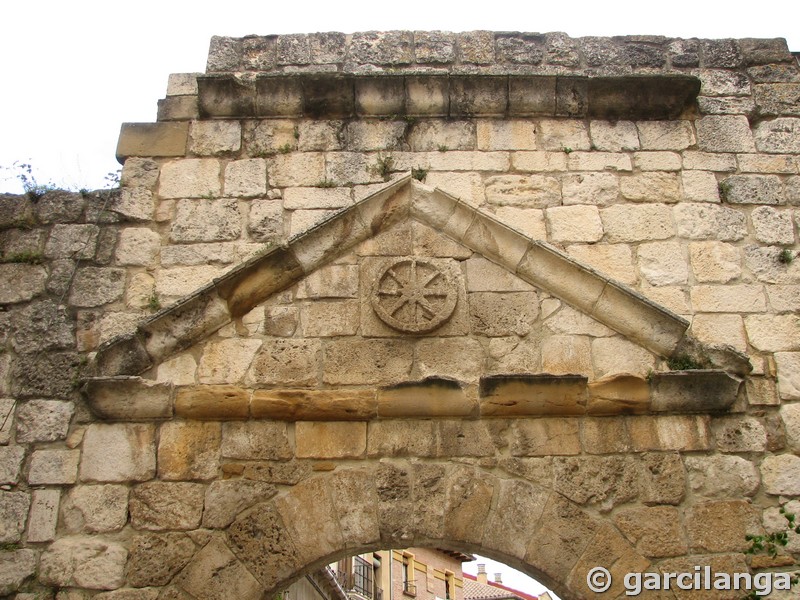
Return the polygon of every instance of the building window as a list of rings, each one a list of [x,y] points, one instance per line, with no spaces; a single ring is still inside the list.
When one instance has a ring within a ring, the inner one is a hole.
[[[454,573],[446,570],[444,584],[445,582],[445,600],[455,600],[455,584]]]
[[[404,594],[412,596],[416,596],[416,586],[414,582],[414,571],[415,567],[413,554],[404,552],[402,558],[403,591]]]

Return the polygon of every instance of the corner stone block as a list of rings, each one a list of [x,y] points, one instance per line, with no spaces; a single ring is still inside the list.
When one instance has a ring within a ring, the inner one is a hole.
[[[81,481],[110,482],[143,481],[152,478],[155,474],[156,461],[155,426],[142,424],[93,424],[88,427],[84,436],[80,472]]]
[[[126,123],[122,125],[116,151],[117,159],[122,162],[129,157],[168,157],[185,155],[188,137],[188,122],[163,122],[161,123]]]
[[[295,424],[296,454],[298,458],[334,459],[363,458],[366,451],[366,444],[367,424],[363,422],[314,422],[302,421]]]

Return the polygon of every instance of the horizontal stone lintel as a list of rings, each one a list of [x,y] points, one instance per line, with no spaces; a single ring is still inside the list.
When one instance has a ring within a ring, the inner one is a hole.
[[[729,409],[736,399],[741,381],[722,371],[699,370],[656,373],[647,379],[631,375],[617,375],[589,383],[585,377],[577,375],[499,375],[483,377],[477,387],[450,380],[435,378],[370,389],[254,389],[231,385],[174,386],[134,377],[90,378],[83,389],[91,409],[101,420],[130,421],[178,418],[219,421],[258,419],[282,421],[364,421],[405,418],[479,418],[607,416],[654,414],[720,413]]]
[[[700,89],[700,80],[694,76],[658,74],[611,77],[525,75],[457,75],[453,74],[379,75],[357,75],[337,73],[291,74],[264,74],[246,82],[230,74],[198,76],[198,105],[200,118],[278,118],[427,117],[467,118],[472,117],[585,117],[601,119],[658,120],[679,118],[695,105]]]

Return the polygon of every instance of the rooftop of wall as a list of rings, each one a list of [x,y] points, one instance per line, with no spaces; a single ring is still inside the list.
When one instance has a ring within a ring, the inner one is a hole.
[[[630,74],[685,73],[694,69],[743,69],[754,66],[794,61],[784,39],[680,39],[657,36],[594,37],[572,38],[562,32],[544,33],[478,31],[457,33],[434,31],[371,31],[346,34],[337,32],[302,34],[212,38],[207,65],[207,73],[253,73],[332,72],[360,74],[379,73],[430,73],[552,75],[567,74],[592,76]]]

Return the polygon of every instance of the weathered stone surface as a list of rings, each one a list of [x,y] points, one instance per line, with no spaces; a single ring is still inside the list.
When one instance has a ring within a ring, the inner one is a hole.
[[[81,454],[79,450],[46,450],[40,449],[33,452],[30,461],[28,479],[30,484],[74,484],[76,480],[79,460]]]
[[[739,498],[743,496],[753,496],[758,490],[760,483],[759,475],[755,466],[747,460],[738,456],[717,455],[708,457],[698,456],[690,456],[685,458],[688,479],[690,488],[695,494],[709,498]]]
[[[170,234],[170,239],[174,242],[182,243],[193,242],[207,242],[231,240],[239,237],[241,230],[241,218],[237,201],[230,199],[200,199],[196,200],[179,200],[177,204],[177,212]]]
[[[636,202],[656,202],[675,203],[682,199],[679,179],[676,174],[663,172],[648,172],[635,174],[620,178],[620,192],[624,198]]]
[[[577,205],[575,206],[564,206],[545,209],[545,214],[551,239],[556,242],[597,242],[603,237],[603,226],[598,209],[594,206]]]
[[[716,552],[740,551],[749,545],[745,538],[746,534],[757,534],[760,526],[755,509],[748,502],[740,500],[729,500],[698,503],[688,511],[686,528],[689,538],[690,545],[693,550]]]
[[[615,522],[623,533],[636,547],[644,555],[650,557],[680,556],[688,550],[678,510],[673,507],[663,506],[651,507],[627,509],[618,513],[615,518]]]
[[[127,522],[128,510],[128,489],[121,485],[98,485],[94,486],[75,486],[67,492],[61,504],[61,520],[69,533],[101,533],[121,530]]]
[[[85,390],[89,404],[94,413],[103,419],[114,420],[149,419],[169,418],[172,414],[172,390],[170,385],[158,384],[135,377],[127,378],[92,379],[88,381]]]
[[[616,205],[601,210],[600,214],[606,237],[609,242],[632,242],[665,239],[673,236],[675,232],[670,213],[670,208],[662,204],[646,205]]]
[[[782,352],[800,349],[800,323],[795,315],[750,315],[745,318],[745,325],[750,343],[757,349],[768,352]]]
[[[706,239],[715,239],[723,241],[735,241],[744,238],[747,232],[745,215],[738,211],[729,208],[706,204],[692,203],[681,203],[674,207],[674,216],[678,235],[685,238],[701,240]]]
[[[135,535],[132,540],[130,548],[130,556],[128,562],[128,584],[136,587],[165,585],[188,563],[195,551],[195,545],[185,533],[168,533],[156,534],[148,533]]]
[[[625,244],[587,244],[585,245],[571,245],[567,247],[568,254],[577,260],[592,267],[622,283],[633,284],[637,281],[637,275],[633,265],[631,249]]]
[[[411,151],[459,150],[473,150],[476,146],[476,131],[474,122],[460,121],[445,122],[430,120],[424,120],[416,122],[408,134],[408,141]]]
[[[0,491],[0,543],[15,543],[19,542],[25,527],[28,516],[28,512],[31,500],[30,495],[24,492],[13,491]]]
[[[208,385],[204,386],[189,387],[178,390],[175,405],[175,412],[177,416],[190,419],[207,420],[220,420],[243,419],[248,416],[250,395],[248,390],[239,387],[221,385],[217,386]]]
[[[763,204],[772,205],[783,204],[783,188],[779,177],[775,175],[731,175],[721,181],[720,188],[726,201],[732,204]]]
[[[655,450],[679,450],[683,451],[707,449],[711,447],[711,436],[708,425],[708,420],[702,417],[682,416],[643,417],[631,417],[628,422],[628,428],[634,449],[638,451]]]
[[[590,378],[593,374],[593,369],[591,351],[591,339],[583,336],[571,336],[557,335],[546,338],[542,344],[542,367],[544,372],[561,375],[572,374],[579,374]]]
[[[26,538],[28,542],[47,542],[55,539],[59,511],[60,489],[40,489],[33,491]]]
[[[263,595],[263,590],[261,585],[247,569],[235,556],[221,539],[215,538],[196,554],[185,568],[177,580],[178,585],[194,597],[206,598],[221,597],[231,595],[244,600],[256,600]]]
[[[487,517],[497,481],[494,477],[476,477],[474,473],[467,469],[458,469],[451,477],[447,484],[446,499],[444,509],[444,527],[445,535],[469,541],[476,541],[482,538]]]
[[[572,455],[580,453],[580,443],[577,423],[572,420],[554,419],[546,418],[540,419],[518,421],[512,425],[512,433],[511,452],[512,456],[527,456]]]
[[[735,284],[726,286],[718,285],[698,285],[691,289],[690,297],[695,310],[703,312],[729,312],[733,313],[738,312],[757,313],[765,310],[766,303],[762,285]],[[753,327],[757,327],[760,322],[753,323]]]
[[[789,448],[797,452],[800,448],[800,404],[784,404],[780,410],[780,415],[784,425],[786,433],[786,438]]]
[[[594,375],[598,378],[616,374],[632,374],[642,377],[647,375],[654,368],[655,358],[649,351],[621,337],[612,337],[592,340],[591,355],[594,367]]]
[[[741,273],[741,257],[738,249],[732,245],[720,242],[709,241],[711,242],[698,242],[689,244],[689,251],[692,268],[695,278],[700,282],[709,282],[726,283],[739,277]]]
[[[756,417],[742,416],[729,416],[714,420],[714,432],[718,449],[723,452],[763,452],[766,448],[766,432],[762,423]]]
[[[44,584],[63,587],[79,587],[104,590],[115,589],[124,583],[124,569],[129,552],[118,542],[109,542],[89,537],[76,536],[62,538],[54,542],[42,555],[39,572],[40,579]]]
[[[121,230],[115,255],[117,264],[122,265],[145,266],[153,266],[161,245],[161,238],[157,233],[147,228],[139,227],[134,227]]]
[[[319,340],[285,339],[267,340],[255,357],[247,377],[255,383],[286,384],[305,386],[309,386],[317,383],[317,373],[322,345]]]
[[[80,307],[95,307],[110,303],[120,299],[124,293],[126,272],[122,269],[85,267],[76,271],[69,298],[71,304]]]
[[[539,313],[538,295],[534,292],[514,292],[504,293],[482,292],[476,292],[468,294],[469,300],[470,322],[473,333],[493,337],[508,335],[526,336],[531,330]]]
[[[18,550],[0,552],[0,594],[7,595],[11,594],[19,589],[25,580],[34,575],[37,567],[38,557],[36,551],[29,549],[16,549]],[[19,593],[15,597],[20,600],[24,599],[25,594]],[[28,600],[34,600],[33,597]]]
[[[474,381],[482,370],[485,358],[483,348],[477,340],[452,338],[419,340],[416,346],[416,368],[418,372],[418,376],[423,378],[432,377],[452,378],[461,381]],[[509,307],[504,303],[500,303],[499,309],[504,310]],[[519,319],[527,319],[524,313],[519,315]]]
[[[260,158],[250,158],[241,160],[231,161],[225,166],[224,192],[225,196],[240,197],[251,197],[265,195],[267,191],[267,170],[265,160]]]
[[[192,483],[170,483],[156,481],[141,484],[133,488],[130,498],[129,507],[131,518],[131,524],[134,528],[154,531],[165,530],[187,530],[199,527],[202,514],[205,489],[203,485]]]
[[[640,500],[647,505],[655,505],[664,504],[677,505],[683,500],[685,493],[686,481],[683,463],[678,453],[644,453],[639,464],[640,488]]]
[[[253,339],[232,338],[206,344],[197,373],[199,382],[205,384],[236,383],[244,376],[261,344],[261,340]]]
[[[751,152],[755,150],[755,146],[747,117],[742,115],[732,116],[710,115],[696,121],[697,135],[697,142],[699,150],[714,152]]]
[[[774,456],[768,456],[764,458],[760,466],[761,476],[765,490],[768,494],[796,496],[800,493],[800,457],[789,454],[782,454]]]
[[[55,224],[51,230],[43,255],[48,258],[83,259],[91,259],[95,256],[100,230],[98,226],[89,224],[79,225]]]
[[[159,478],[166,480],[207,480],[215,478],[218,474],[218,464],[221,441],[221,427],[219,423],[189,422],[167,422],[159,429],[158,472]]]
[[[73,403],[54,400],[31,400],[19,405],[16,415],[16,439],[18,443],[41,442],[55,441],[66,438],[72,416],[74,412]]]
[[[223,438],[221,450],[221,455],[226,458],[250,460],[286,460],[292,458],[293,454],[288,438],[286,423],[254,422],[239,422],[223,423]]]
[[[323,360],[323,382],[336,385],[351,385],[381,383],[387,384],[407,380],[411,372],[412,358],[412,346],[404,341],[369,339],[361,340],[339,340],[330,342],[324,349]]]
[[[166,163],[162,166],[159,181],[159,193],[162,198],[202,198],[208,196],[218,196],[221,190],[220,181],[220,162],[215,159],[202,159],[186,158]]]
[[[252,505],[265,501],[277,494],[277,489],[271,484],[259,481],[254,481],[246,479],[242,480],[217,481],[213,482],[206,491],[205,506],[202,523],[204,527],[222,529],[228,527],[241,512]]]
[[[153,426],[141,424],[92,424],[87,429],[84,437],[80,471],[81,481],[106,482],[141,481],[152,478],[155,473],[156,459],[155,443],[154,439],[155,431]]]
[[[0,446],[7,446],[10,441],[12,431],[14,428],[14,410],[16,406],[16,400],[9,398],[0,398]],[[0,390],[2,390],[6,370],[4,365],[0,361]],[[3,463],[3,458],[0,458],[0,463]],[[1,480],[0,483],[8,483]],[[2,447],[0,451],[4,450]]]
[[[316,422],[302,421],[295,424],[296,456],[300,458],[335,459],[350,458],[362,458],[366,453],[367,429],[366,422]]]
[[[744,327],[744,323],[740,315],[728,314],[697,314],[692,321],[692,333],[700,342],[721,346],[727,345],[742,352],[747,352],[747,342]]]
[[[695,143],[694,131],[688,121],[644,121],[636,123],[642,150],[684,150]]]
[[[587,405],[587,414],[598,415],[643,414],[649,411],[650,391],[648,382],[641,376],[629,375],[624,365],[611,364],[610,355],[602,361],[595,360],[596,368],[613,373],[618,369],[623,373],[604,377],[588,384],[589,398]],[[606,446],[620,450],[630,448],[630,441],[622,423],[591,421],[584,422],[582,429],[585,448],[589,453],[601,453]],[[602,431],[613,431],[616,439],[602,439]],[[608,368],[602,364],[608,360]]]
[[[800,131],[800,119],[796,118],[787,117],[771,120],[766,120],[761,122],[755,127],[754,132],[756,147],[760,152],[775,153],[796,153],[800,152],[800,140],[798,137],[798,131]]]
[[[242,132],[240,123],[227,121],[202,121],[198,120],[191,122],[189,144],[189,152],[199,156],[210,156],[238,151],[241,147]]]
[[[368,419],[376,415],[375,391],[369,390],[279,390],[254,390],[249,413],[256,419],[263,418],[292,421],[311,420],[325,420],[336,421]]]
[[[543,208],[560,205],[561,200],[561,191],[558,178],[542,175],[519,176],[515,175],[502,175],[488,178],[486,182],[486,200],[491,204],[502,206],[506,205],[530,208]]]
[[[20,470],[25,454],[25,447],[21,446],[6,446],[0,448],[0,484],[15,484],[18,482]]]
[[[623,457],[558,457],[554,459],[553,467],[554,479],[554,490],[580,505],[598,505],[600,510],[606,511],[618,504],[629,502],[635,498],[638,492],[636,474],[630,462]]]
[[[43,266],[19,264],[0,264],[0,279],[5,282],[0,291],[0,304],[13,304],[28,301],[44,292],[47,278],[47,273]]]
[[[109,204],[109,210],[126,218],[127,220],[139,222],[146,222],[154,219],[155,202],[152,191],[144,186],[144,182],[140,186],[123,188],[119,194],[113,195]],[[156,166],[156,174],[159,173]]]
[[[619,121],[613,122],[597,120],[590,123],[590,131],[592,144],[597,150],[615,152],[631,150],[637,150],[640,146],[639,137],[634,123],[629,121]]]
[[[639,269],[644,278],[652,285],[670,285],[686,283],[688,278],[688,268],[680,245],[676,242],[655,242],[641,244],[638,248],[638,255]]]
[[[764,206],[754,209],[751,215],[751,219],[755,232],[756,239],[766,244],[793,244],[795,239],[794,230],[794,224],[792,220],[792,214],[788,211],[782,211]]]
[[[614,173],[582,173],[568,175],[562,179],[563,205],[586,204],[605,206],[617,201],[619,194],[619,179]]]

